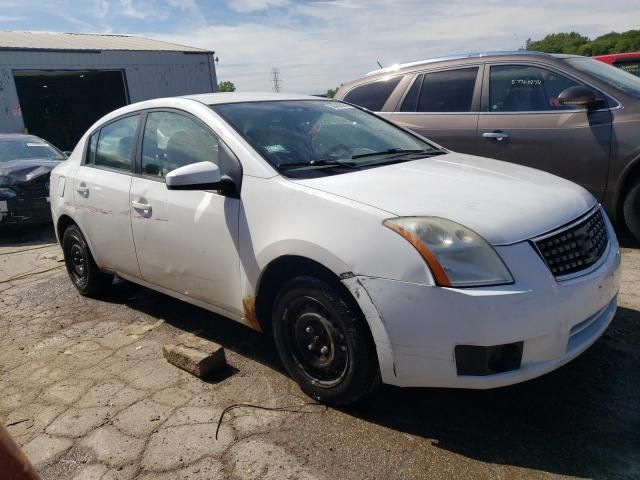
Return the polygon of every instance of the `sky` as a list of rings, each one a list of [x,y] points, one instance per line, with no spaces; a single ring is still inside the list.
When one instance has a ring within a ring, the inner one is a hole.
[[[239,91],[271,91],[271,69],[278,68],[283,91],[299,93],[322,93],[377,68],[377,61],[384,66],[456,53],[519,49],[528,38],[539,39],[551,32],[576,31],[591,38],[609,32],[640,28],[640,0],[409,0],[403,1],[381,0],[95,0],[0,0],[0,30],[49,31],[139,35],[214,50],[218,58],[217,71],[219,81],[231,80]]]

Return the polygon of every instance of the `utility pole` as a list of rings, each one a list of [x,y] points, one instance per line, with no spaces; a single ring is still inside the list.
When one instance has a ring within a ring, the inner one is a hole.
[[[273,68],[271,73],[272,77],[273,88],[272,88],[274,92],[280,92],[281,90],[281,82],[279,69],[275,68]]]

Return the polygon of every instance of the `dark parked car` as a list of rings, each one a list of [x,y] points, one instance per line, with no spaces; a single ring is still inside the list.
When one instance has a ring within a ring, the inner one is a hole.
[[[368,108],[455,151],[504,160],[544,170],[574,181],[592,192],[603,204],[610,217],[624,222],[636,238],[640,239],[640,78],[599,61],[587,57],[526,52],[506,52],[449,57],[393,66],[372,72],[365,77],[342,86],[335,98]]]
[[[0,227],[33,223],[43,223],[51,221],[51,212],[49,198],[49,185],[50,173],[53,168],[66,159],[66,155],[44,140],[36,136],[20,134],[0,134]]]
[[[620,53],[604,55],[592,57],[600,61],[614,66],[630,73],[636,76],[640,77],[640,52],[630,52],[626,53]]]

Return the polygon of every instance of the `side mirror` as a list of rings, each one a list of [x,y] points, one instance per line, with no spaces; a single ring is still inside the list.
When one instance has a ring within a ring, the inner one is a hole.
[[[565,89],[558,96],[558,101],[561,105],[570,106],[578,106],[589,107],[593,106],[598,102],[595,91],[588,87],[582,86],[576,86]]]
[[[218,165],[208,161],[203,161],[178,168],[168,173],[165,179],[167,188],[171,190],[216,190],[220,188],[222,179]]]

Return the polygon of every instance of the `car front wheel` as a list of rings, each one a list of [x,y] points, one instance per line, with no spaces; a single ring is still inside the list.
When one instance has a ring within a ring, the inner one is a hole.
[[[82,295],[90,296],[94,296],[104,292],[112,283],[113,277],[100,271],[94,260],[82,233],[76,225],[71,225],[64,231],[62,243],[65,263],[67,271],[71,280],[74,285]]]
[[[640,179],[638,179],[632,186],[625,198],[623,205],[623,213],[625,224],[633,236],[638,240],[640,240]]]
[[[379,383],[379,371],[375,347],[365,320],[355,306],[337,286],[313,277],[297,277],[287,282],[282,288],[275,301],[273,315],[273,330],[278,353],[287,371],[306,394],[319,401],[336,405],[343,405],[356,402],[371,392]]]

